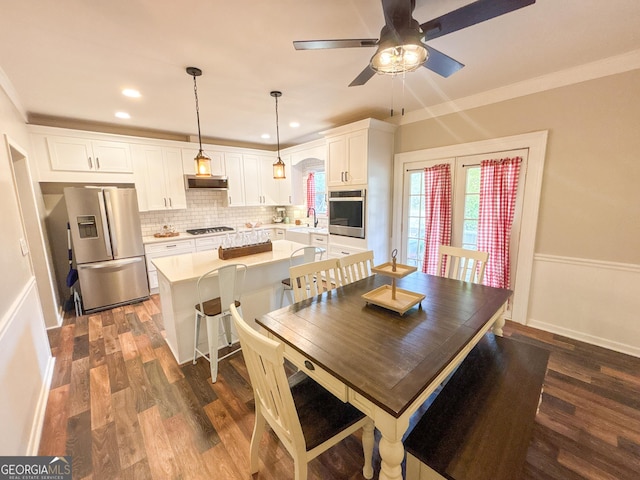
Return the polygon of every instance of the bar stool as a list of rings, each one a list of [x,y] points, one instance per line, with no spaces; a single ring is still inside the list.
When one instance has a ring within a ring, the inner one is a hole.
[[[293,266],[304,263],[309,263],[321,260],[325,251],[323,248],[312,246],[306,246],[297,249],[292,252],[290,258],[290,266]],[[291,277],[286,278],[281,280],[282,290],[280,301],[280,307],[282,307],[285,293],[287,291],[292,292],[293,288],[291,284]],[[293,294],[290,302],[293,303]],[[303,255],[300,255],[301,251]]]
[[[195,364],[199,354],[210,362],[211,378],[213,384],[217,381],[218,361],[235,353],[240,349],[238,349],[218,359],[219,327],[222,318],[224,332],[228,346],[232,345],[230,304],[234,304],[237,309],[241,307],[240,299],[244,284],[247,266],[243,264],[231,264],[211,270],[200,277],[197,282],[197,293],[199,303],[195,305],[194,355],[193,362]],[[208,300],[202,300],[206,284],[205,280],[217,275],[219,286],[219,297]],[[198,344],[201,321],[205,317],[209,355],[208,359],[205,353],[198,349]]]

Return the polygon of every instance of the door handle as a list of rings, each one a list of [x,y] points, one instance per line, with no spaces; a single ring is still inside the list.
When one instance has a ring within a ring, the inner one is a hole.
[[[91,157],[88,157],[88,159],[89,169],[93,169],[93,165]]]
[[[96,157],[96,169],[99,170],[100,168],[100,166],[99,157]]]
[[[115,222],[113,211],[111,196],[109,190],[105,189],[104,192],[106,211],[110,222]],[[117,235],[110,233],[110,237],[113,254],[114,258],[118,256],[118,248]]]
[[[169,207],[172,207],[172,200],[170,196],[168,199],[169,203]]]

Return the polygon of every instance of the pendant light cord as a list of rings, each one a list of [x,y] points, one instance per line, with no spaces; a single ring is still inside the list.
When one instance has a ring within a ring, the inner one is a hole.
[[[194,91],[196,108],[197,120],[198,131],[199,143],[199,151],[202,152],[202,148],[201,133],[200,128],[199,107],[197,88],[196,77],[197,76],[193,75],[194,83]]]
[[[278,160],[280,157],[280,153],[279,134],[279,125],[278,106],[278,96],[275,96],[276,110],[276,122],[277,140]]]

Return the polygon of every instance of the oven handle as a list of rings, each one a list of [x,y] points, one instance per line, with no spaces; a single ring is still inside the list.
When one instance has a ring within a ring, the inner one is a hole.
[[[336,201],[364,201],[364,197],[331,197],[330,196],[329,201],[333,202]]]

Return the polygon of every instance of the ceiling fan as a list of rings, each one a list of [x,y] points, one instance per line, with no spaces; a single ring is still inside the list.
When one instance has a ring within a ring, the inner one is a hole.
[[[294,41],[295,50],[306,50],[363,47],[378,47],[369,64],[348,86],[364,85],[374,74],[380,73],[392,75],[415,70],[421,66],[425,67],[446,78],[462,68],[463,64],[424,43],[428,41],[502,15],[535,3],[535,0],[478,0],[420,25],[412,16],[416,0],[382,0],[385,23],[380,33],[380,38]]]

